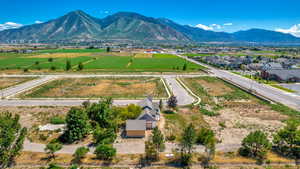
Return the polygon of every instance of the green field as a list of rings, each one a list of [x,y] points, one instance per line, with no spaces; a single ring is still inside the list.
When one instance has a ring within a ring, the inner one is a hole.
[[[167,54],[156,54],[152,57],[146,58],[138,58],[133,55],[127,54],[130,56],[124,56],[123,57],[124,53],[120,54],[114,52],[114,55],[107,53],[107,55],[100,49],[57,49],[53,50],[43,50],[38,53],[26,54],[0,53],[0,70],[22,70],[26,69],[31,70],[37,70],[41,71],[45,70],[49,71],[50,69],[54,67],[55,71],[62,71],[65,69],[67,60],[71,62],[72,68],[76,72],[79,63],[82,63],[84,67],[83,71],[110,71],[115,72],[119,71],[136,72],[182,72],[185,64],[188,66],[185,71],[190,72],[199,71],[205,68],[198,65],[187,61],[175,55]],[[81,54],[78,57],[74,54]],[[49,60],[51,57],[51,61]]]

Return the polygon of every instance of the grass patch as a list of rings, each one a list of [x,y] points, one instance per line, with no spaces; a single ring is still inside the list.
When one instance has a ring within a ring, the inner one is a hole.
[[[65,124],[66,123],[65,118],[58,116],[53,116],[55,117],[51,117],[50,122],[52,124]]]
[[[213,117],[211,116],[218,116],[219,114],[219,113],[212,111],[207,110],[203,108],[200,108],[200,112],[205,115]]]
[[[284,91],[287,92],[292,93],[296,93],[296,91],[286,88],[276,84],[270,84],[270,86],[271,86]]]

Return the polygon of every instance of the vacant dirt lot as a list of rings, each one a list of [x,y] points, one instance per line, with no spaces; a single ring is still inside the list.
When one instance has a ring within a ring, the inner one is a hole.
[[[0,80],[0,89],[2,89],[16,85],[30,80],[33,80],[34,78],[18,77],[11,77],[7,78],[5,77],[1,77]]]
[[[262,104],[261,101],[253,96],[248,94],[241,90],[226,83],[221,80],[211,77],[203,77],[199,78],[190,78],[184,79],[184,82],[198,95],[202,98],[202,108],[215,113],[215,115],[204,115],[204,119],[215,132],[220,144],[224,145],[233,144],[240,144],[243,138],[252,131],[259,130],[265,131],[271,138],[271,133],[279,129],[284,126],[283,120],[289,119],[289,117],[271,109],[268,105]]]
[[[152,58],[153,55],[152,54],[144,53],[138,53],[133,56],[136,58]]]
[[[102,97],[125,98],[142,98],[146,96],[150,95],[156,98],[168,97],[162,82],[159,78],[135,78],[133,79],[127,78],[77,78],[71,79],[70,77],[66,79],[60,79],[41,86],[30,91],[22,95],[29,98],[31,97],[36,98],[57,98],[61,97],[68,98],[77,98],[75,97],[84,98],[97,98]]]

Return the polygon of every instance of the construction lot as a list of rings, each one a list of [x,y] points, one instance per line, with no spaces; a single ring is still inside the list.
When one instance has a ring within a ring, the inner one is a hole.
[[[129,78],[63,78],[55,80],[23,93],[18,97],[25,98],[94,98],[107,97],[118,98],[135,99],[142,98],[148,95],[150,95],[156,98],[166,98],[168,97],[163,81],[159,78],[146,78],[140,77],[135,79]]]

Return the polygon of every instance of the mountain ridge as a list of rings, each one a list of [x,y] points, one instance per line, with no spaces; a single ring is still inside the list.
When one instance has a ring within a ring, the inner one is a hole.
[[[277,43],[300,43],[300,39],[292,35],[263,29],[252,29],[231,33],[210,31],[186,25],[182,25],[166,18],[157,18],[149,17],[133,12],[119,12],[101,19],[91,16],[83,11],[78,10],[67,13],[66,15],[48,21],[43,23],[24,26],[20,28],[0,31],[0,42],[7,42],[15,40],[23,40],[27,41],[32,40],[37,40],[45,42],[66,41],[80,40],[81,41],[97,40],[116,39],[125,39],[143,41],[160,41],[185,42],[238,42]]]

